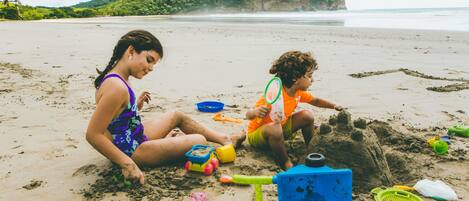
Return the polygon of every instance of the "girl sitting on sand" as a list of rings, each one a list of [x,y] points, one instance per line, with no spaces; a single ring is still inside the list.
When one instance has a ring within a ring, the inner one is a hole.
[[[312,57],[310,53],[305,53],[298,51],[291,51],[283,54],[275,61],[270,70],[270,73],[281,79],[284,109],[284,117],[279,117],[272,120],[268,114],[271,109],[271,105],[267,104],[263,96],[256,102],[254,109],[249,110],[246,114],[246,118],[251,120],[248,125],[248,140],[252,147],[270,147],[273,151],[280,165],[284,169],[290,169],[293,165],[288,156],[284,143],[284,139],[291,139],[296,131],[301,129],[306,144],[308,144],[312,137],[314,125],[314,118],[312,112],[308,110],[304,110],[293,113],[299,102],[307,103],[318,107],[334,109],[338,111],[342,111],[342,107],[325,100],[318,97],[314,97],[311,93],[306,91],[313,82],[313,73],[317,68],[316,60]],[[260,121],[256,118],[262,118]]]
[[[163,49],[158,39],[149,32],[142,30],[134,30],[122,36],[115,47],[110,61],[104,71],[98,71],[99,75],[94,82],[96,89],[95,99],[96,103],[96,109],[92,115],[86,133],[86,139],[95,149],[120,167],[125,178],[144,184],[144,175],[138,166],[152,166],[159,165],[171,160],[182,158],[187,151],[195,144],[205,144],[207,140],[224,145],[232,143],[238,144],[244,140],[244,135],[227,135],[209,129],[199,124],[186,115],[180,112],[169,112],[164,114],[161,119],[153,119],[142,123],[138,112],[142,107],[145,101],[147,103],[151,100],[149,92],[143,92],[137,99],[128,82],[130,76],[140,79],[153,70],[154,66],[163,56]],[[177,126],[185,135],[174,137],[169,133]]]

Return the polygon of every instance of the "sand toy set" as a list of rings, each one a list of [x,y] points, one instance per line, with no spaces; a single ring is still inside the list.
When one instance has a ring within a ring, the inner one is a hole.
[[[236,156],[234,148],[231,144],[219,147],[215,149],[215,147],[208,145],[202,145],[198,144],[193,146],[185,155],[188,160],[185,165],[185,169],[188,171],[195,171],[204,173],[207,176],[211,175],[219,166],[219,162],[226,163],[235,161]]]
[[[224,175],[219,179],[223,183],[250,184],[255,186],[256,201],[262,201],[262,189],[261,185],[270,184],[276,184],[278,191],[278,201],[297,200],[312,200],[335,201],[348,201],[352,200],[352,171],[349,169],[334,169],[324,165],[325,163],[325,158],[322,154],[313,153],[308,155],[305,161],[305,165],[298,165],[284,172],[279,173],[274,176],[253,176],[235,175],[232,177]]]

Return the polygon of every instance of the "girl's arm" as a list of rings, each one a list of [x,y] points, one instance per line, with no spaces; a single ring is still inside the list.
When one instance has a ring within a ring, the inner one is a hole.
[[[105,83],[101,86],[101,90],[110,91],[107,93],[103,93],[103,94],[98,103],[89,123],[86,133],[86,138],[89,143],[99,152],[113,162],[117,164],[121,167],[124,167],[129,164],[134,164],[133,160],[117,148],[108,137],[105,136],[105,133],[114,115],[118,113],[122,108],[127,99],[122,97],[128,97],[127,89],[119,85],[121,83],[116,83],[109,80],[110,82]]]
[[[342,107],[328,101],[317,97],[314,97],[312,101],[308,104],[312,104],[311,105],[323,108],[336,109],[334,110],[341,111],[342,109]]]

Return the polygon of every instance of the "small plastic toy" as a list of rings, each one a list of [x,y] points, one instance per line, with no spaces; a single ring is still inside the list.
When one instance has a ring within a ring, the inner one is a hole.
[[[423,201],[421,198],[414,194],[397,188],[389,188],[384,190],[384,189],[377,187],[379,188],[375,188],[370,192],[375,195],[374,196],[374,200],[377,201],[392,201],[396,200],[403,201]]]
[[[189,151],[185,153],[185,155],[188,160],[185,165],[185,169],[188,171],[190,170],[204,173],[207,176],[211,175],[219,166],[219,162],[217,158],[215,156],[215,149],[213,146],[197,144],[192,147]]]
[[[403,185],[394,185],[393,188],[395,188],[406,191],[415,191],[416,189],[412,187]]]
[[[232,144],[230,144],[216,148],[216,155],[219,160],[221,163],[225,163],[234,162],[236,157],[236,155],[234,147]]]
[[[436,137],[431,138],[426,142],[432,147],[433,151],[439,155],[443,155],[447,153],[448,151],[448,145],[445,141],[441,140],[439,136],[434,136]]]
[[[217,113],[211,118],[216,121],[226,122],[239,123],[243,123],[243,120],[242,119],[238,119],[230,117],[228,117],[220,113]]]
[[[278,191],[278,201],[303,200],[342,201],[348,201],[352,200],[352,171],[349,169],[333,169],[324,165],[325,161],[325,157],[321,154],[313,153],[308,155],[305,161],[306,165],[299,165],[273,176],[253,176],[235,175],[232,177],[225,175],[219,178],[221,183],[254,184],[256,201],[262,201],[262,184],[276,184]]]
[[[269,114],[270,118],[274,119],[279,116],[283,118],[285,118],[284,109],[284,104],[282,90],[282,82],[280,78],[275,76],[269,80],[269,81],[265,88],[264,93],[264,99],[268,105],[271,105],[271,110]],[[256,120],[259,124],[263,120],[257,116]]]
[[[203,101],[205,102],[200,102],[196,104],[198,110],[202,112],[208,112],[213,113],[221,111],[224,107],[224,103],[216,101]]]
[[[461,125],[458,125],[448,128],[448,135],[454,135],[462,137],[469,137],[469,127],[466,127]]]
[[[272,184],[273,182],[273,176],[252,176],[238,175],[234,175],[233,177],[226,175],[222,175],[220,178],[220,182],[225,183],[248,184],[247,185],[253,184],[255,188],[255,200],[258,201],[262,201],[263,199],[262,185],[268,184]]]

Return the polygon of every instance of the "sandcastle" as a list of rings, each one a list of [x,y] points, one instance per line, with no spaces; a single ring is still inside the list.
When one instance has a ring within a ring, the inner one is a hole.
[[[309,153],[315,152],[324,154],[327,159],[326,164],[335,168],[349,168],[353,170],[353,181],[354,191],[363,192],[368,191],[377,186],[386,186],[392,184],[392,175],[384,153],[380,145],[378,138],[373,130],[367,126],[367,122],[362,119],[358,119],[352,122],[351,114],[345,111],[341,111],[337,116],[331,116],[328,123],[321,124],[319,134],[314,136],[307,148]]]

